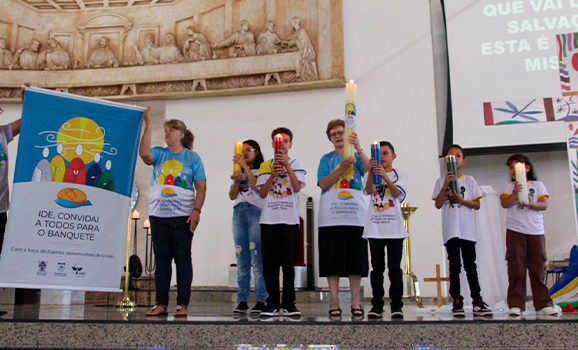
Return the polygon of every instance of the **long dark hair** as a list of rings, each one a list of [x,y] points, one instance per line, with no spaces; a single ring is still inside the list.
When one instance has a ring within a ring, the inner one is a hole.
[[[243,144],[247,144],[251,146],[255,151],[255,158],[253,162],[253,169],[259,169],[261,164],[264,160],[264,158],[261,151],[260,145],[254,140],[250,139],[244,141]]]
[[[527,181],[528,180],[534,181],[538,179],[535,173],[534,168],[532,164],[527,156],[522,154],[513,154],[507,159],[506,164],[509,167],[513,163],[524,163],[524,164],[529,166],[530,169],[526,174]]]

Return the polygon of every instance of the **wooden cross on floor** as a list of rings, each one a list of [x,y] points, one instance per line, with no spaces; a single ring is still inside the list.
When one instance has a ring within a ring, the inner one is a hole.
[[[436,277],[428,277],[424,278],[424,282],[436,282],[437,286],[437,304],[439,308],[443,305],[442,298],[442,292],[441,283],[444,282],[449,282],[449,278],[447,277],[441,277],[440,266],[439,264],[436,264]]]

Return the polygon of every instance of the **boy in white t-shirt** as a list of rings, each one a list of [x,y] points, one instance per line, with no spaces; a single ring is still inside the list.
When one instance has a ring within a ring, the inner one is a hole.
[[[302,315],[295,305],[294,270],[294,259],[298,236],[299,224],[298,192],[305,187],[305,176],[306,172],[298,160],[289,158],[288,152],[292,145],[293,133],[287,128],[281,127],[273,130],[271,137],[274,141],[275,136],[279,134],[283,141],[283,145],[274,158],[262,163],[258,175],[256,186],[264,202],[260,217],[263,272],[268,295],[267,306],[261,313],[261,317],[270,317],[281,314],[281,308],[284,315],[297,318]],[[279,277],[279,268],[283,268],[283,292],[282,299],[280,302]]]
[[[401,267],[401,262],[403,254],[403,243],[408,234],[403,224],[403,218],[400,206],[406,196],[407,182],[407,175],[403,172],[393,168],[393,161],[397,158],[393,145],[387,141],[379,141],[381,164],[377,164],[376,158],[371,158],[370,162],[371,170],[368,174],[365,188],[365,192],[371,195],[371,198],[363,235],[369,242],[372,270],[370,274],[370,280],[373,294],[372,301],[372,308],[368,314],[368,318],[373,319],[383,318],[384,296],[385,250],[387,247],[387,262],[388,274],[390,282],[389,295],[392,319],[403,319],[402,307],[403,285],[403,273]],[[374,184],[372,173],[381,177],[381,184]]]
[[[465,163],[465,155],[461,146],[454,144],[447,149],[446,155],[452,155],[456,157],[457,178],[450,172],[445,176],[437,179],[433,193],[436,209],[442,209],[442,228],[443,238],[449,261],[450,295],[453,299],[453,306],[452,311],[455,317],[464,317],[463,298],[460,292],[460,274],[462,259],[473,301],[473,311],[476,316],[489,316],[493,313],[484,302],[481,296],[481,290],[478,279],[476,261],[476,231],[473,210],[478,210],[480,206],[481,192],[475,179],[471,176],[462,174],[462,168]],[[452,181],[456,181],[459,193],[454,192],[449,186]]]

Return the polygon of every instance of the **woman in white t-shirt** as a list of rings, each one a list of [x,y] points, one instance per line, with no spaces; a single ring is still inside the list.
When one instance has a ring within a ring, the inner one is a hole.
[[[549,195],[543,183],[538,181],[531,163],[527,156],[520,154],[514,154],[508,158],[506,164],[509,168],[511,181],[503,186],[500,197],[502,207],[507,209],[506,236],[506,258],[508,266],[508,278],[509,282],[507,296],[507,301],[510,308],[510,316],[521,316],[525,309],[526,291],[526,271],[529,272],[530,282],[533,298],[533,303],[538,315],[556,315],[557,311],[554,307],[547,287],[544,282],[546,271],[545,265],[546,259],[544,228],[542,211],[547,209]],[[518,162],[525,164],[528,192],[528,204],[518,202],[518,194],[522,189],[522,185],[515,180],[515,166]]]
[[[241,171],[233,173],[231,177],[233,183],[230,188],[229,195],[230,199],[235,201],[233,217],[233,233],[237,263],[237,277],[238,289],[237,298],[239,302],[233,313],[244,314],[248,311],[248,299],[250,291],[251,271],[252,265],[255,285],[256,303],[249,313],[259,315],[266,305],[267,291],[263,275],[263,269],[261,249],[261,232],[259,223],[263,201],[257,190],[256,185],[259,169],[264,160],[259,143],[253,140],[245,140],[243,144],[243,154],[235,155],[233,161],[241,166]]]

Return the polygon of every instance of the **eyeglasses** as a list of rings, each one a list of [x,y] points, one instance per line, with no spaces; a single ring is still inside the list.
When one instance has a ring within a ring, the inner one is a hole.
[[[247,152],[254,152],[257,150],[253,148],[249,149],[244,150]]]
[[[342,136],[344,135],[344,131],[340,130],[341,131],[332,132],[328,135],[331,137]]]

